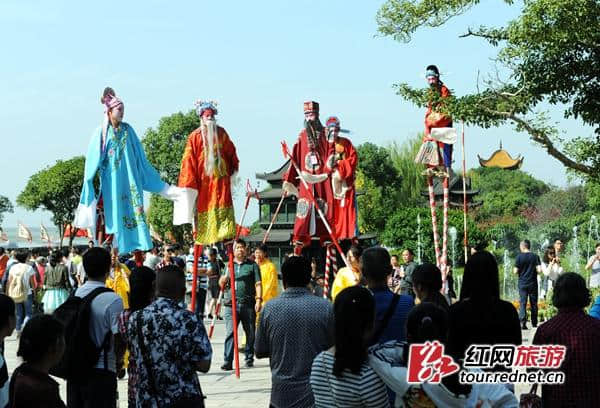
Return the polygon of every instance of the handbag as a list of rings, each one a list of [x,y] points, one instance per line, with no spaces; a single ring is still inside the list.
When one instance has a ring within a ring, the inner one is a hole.
[[[169,404],[165,405],[161,405],[158,399],[158,393],[156,385],[156,382],[150,361],[148,352],[143,337],[141,320],[143,314],[139,313],[136,320],[136,328],[140,350],[146,370],[148,374],[148,379],[150,390],[154,397],[158,408],[205,408],[203,394],[191,396],[184,396]]]
[[[533,384],[531,388],[529,393],[521,394],[520,397],[520,401],[519,408],[542,408],[542,401],[541,397],[536,394],[538,384]]]

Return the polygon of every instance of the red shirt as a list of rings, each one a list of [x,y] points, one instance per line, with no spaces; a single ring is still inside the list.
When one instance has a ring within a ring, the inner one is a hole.
[[[533,344],[558,344],[566,346],[567,350],[563,363],[559,370],[565,373],[565,383],[561,385],[542,385],[542,396],[544,408],[593,407],[600,407],[600,321],[587,315],[582,309],[565,308],[558,311],[558,315],[541,325],[537,330],[533,340]]]
[[[7,263],[9,259],[9,258],[6,254],[2,254],[4,255],[0,256],[0,279],[2,278],[6,270]]]

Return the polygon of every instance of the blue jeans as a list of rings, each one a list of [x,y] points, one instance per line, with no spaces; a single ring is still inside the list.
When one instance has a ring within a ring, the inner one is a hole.
[[[535,285],[527,287],[519,287],[520,304],[519,313],[519,318],[523,325],[527,322],[527,316],[526,311],[527,299],[529,298],[531,314],[531,322],[533,326],[537,326],[538,321],[537,317],[538,311],[538,288],[536,283]]]
[[[253,362],[254,358],[255,325],[256,317],[254,306],[248,305],[239,305],[237,309],[237,314],[238,326],[241,321],[246,338],[245,355],[245,362]],[[224,317],[226,324],[226,337],[224,345],[224,361],[227,363],[232,363],[234,358],[234,352],[232,310],[232,307],[224,307]]]
[[[24,302],[18,303],[15,304],[17,317],[16,328],[17,331],[21,331],[23,325],[30,317],[31,319],[32,313],[33,295],[29,294]]]

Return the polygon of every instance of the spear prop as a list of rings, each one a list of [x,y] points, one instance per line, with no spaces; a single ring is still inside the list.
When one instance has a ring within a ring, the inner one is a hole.
[[[285,199],[288,193],[284,190],[281,197],[280,201],[273,216],[269,226],[263,238],[262,243],[264,244],[267,240],[271,230],[280,210]]]
[[[234,361],[236,377],[240,379],[240,372],[238,346],[237,314],[235,286],[235,274],[233,258],[233,250],[232,246],[228,246],[227,251],[229,259],[228,266],[230,274],[230,283],[232,302],[232,313],[234,349]],[[236,230],[234,241],[238,239],[241,232],[241,227],[243,224],[249,205],[250,199],[253,197],[259,200],[259,196],[257,190],[252,191],[249,180],[247,180],[246,187],[246,199],[240,223]],[[221,286],[215,309],[215,313],[209,329],[208,337],[211,338],[214,332],[217,317],[220,313],[220,309],[224,292],[224,286]]]
[[[307,182],[301,172],[297,164],[290,153],[285,141],[281,142],[284,158],[289,158],[291,163],[294,167],[309,196],[309,198],[312,204],[317,210],[319,215],[331,238],[333,243],[339,252],[346,266],[351,267],[347,260],[339,244],[337,237],[335,233],[331,228],[326,218],[316,200]]]

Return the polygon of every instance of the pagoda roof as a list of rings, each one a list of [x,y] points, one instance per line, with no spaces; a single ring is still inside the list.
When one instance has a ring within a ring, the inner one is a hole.
[[[502,149],[502,144],[500,141],[500,148],[493,153],[488,159],[484,159],[478,155],[479,162],[482,167],[497,167],[508,170],[515,170],[520,168],[523,162],[524,158],[520,154],[517,158],[513,158],[506,150]]]
[[[282,181],[284,175],[287,171],[290,166],[290,160],[288,159],[280,168],[272,172],[256,173],[255,175],[257,179],[266,180],[264,181],[271,182]]]

